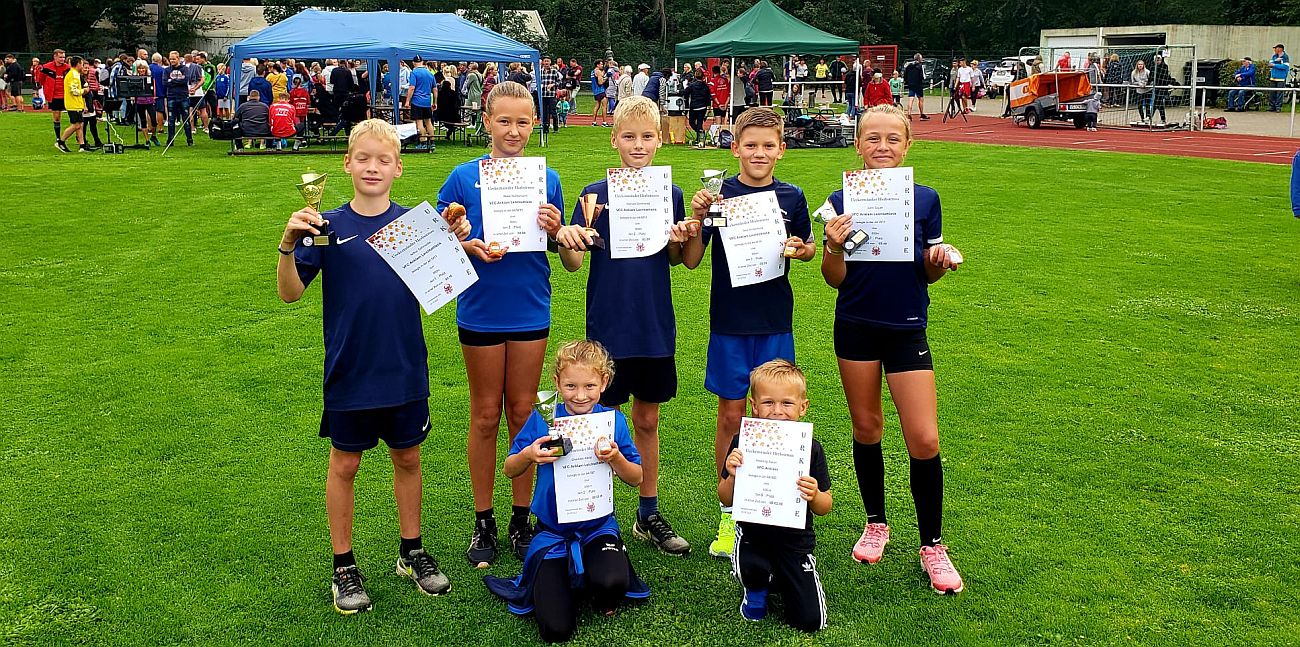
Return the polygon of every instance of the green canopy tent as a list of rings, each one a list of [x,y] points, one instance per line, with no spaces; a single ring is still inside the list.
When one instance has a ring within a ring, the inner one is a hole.
[[[730,70],[735,71],[735,58],[740,57],[798,53],[803,54],[849,54],[858,52],[858,43],[853,40],[836,36],[811,26],[783,10],[770,0],[760,0],[756,4],[729,22],[705,36],[676,45],[673,69],[677,69],[677,60],[683,58],[727,57],[731,59]]]

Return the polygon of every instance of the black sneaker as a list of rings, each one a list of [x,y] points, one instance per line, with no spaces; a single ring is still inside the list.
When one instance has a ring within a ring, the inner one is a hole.
[[[497,530],[494,522],[479,522],[475,527],[466,555],[467,559],[471,565],[477,568],[487,568],[498,558],[498,541]]]
[[[77,152],[81,153],[88,152],[92,152],[91,148],[85,145],[80,145]]]
[[[334,607],[339,614],[350,615],[363,611],[368,611],[372,609],[373,605],[364,587],[364,579],[357,566],[354,565],[335,569],[332,579],[332,591]]]
[[[398,575],[412,579],[420,591],[428,595],[435,596],[449,592],[451,588],[450,582],[446,575],[441,572],[437,561],[424,550],[420,549],[411,552],[397,560],[396,571]]]
[[[526,556],[532,540],[535,534],[535,530],[526,516],[522,521],[517,523],[513,518],[508,527],[508,538],[511,543],[513,552],[516,557],[522,561]]]
[[[62,140],[56,140],[55,145],[57,149],[64,153],[70,153],[70,150]]]
[[[682,556],[689,553],[690,545],[686,540],[678,535],[660,513],[655,513],[643,521],[638,517],[633,526],[633,535],[638,538],[649,541],[661,551],[668,554]]]

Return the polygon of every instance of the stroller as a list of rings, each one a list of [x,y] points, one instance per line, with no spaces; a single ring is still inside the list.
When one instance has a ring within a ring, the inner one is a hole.
[[[849,146],[840,126],[833,122],[834,116],[820,113],[816,115],[800,114],[792,114],[787,117],[785,127],[785,142],[788,148],[841,148]]]

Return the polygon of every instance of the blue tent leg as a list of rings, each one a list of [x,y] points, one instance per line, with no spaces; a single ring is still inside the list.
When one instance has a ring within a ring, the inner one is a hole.
[[[400,88],[400,80],[401,58],[396,56],[388,61],[390,66],[389,75],[389,84],[392,89],[391,95],[393,112],[392,117],[392,122],[395,127],[401,123],[400,114],[401,103]]]

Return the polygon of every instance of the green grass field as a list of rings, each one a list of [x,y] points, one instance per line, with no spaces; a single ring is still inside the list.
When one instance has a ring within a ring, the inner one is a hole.
[[[888,503],[895,537],[882,564],[866,567],[848,558],[863,521],[850,455],[851,432],[830,344],[834,295],[813,263],[794,267],[798,354],[811,379],[811,420],[828,452],[836,497],[833,513],[817,521],[819,561],[830,613],[830,627],[812,640],[771,621],[753,625],[738,618],[739,587],[705,550],[718,521],[711,456],[715,400],[702,388],[710,268],[674,269],[681,392],[664,410],[661,505],[696,551],[686,560],[662,556],[629,538],[632,559],[654,590],[652,599],[611,619],[583,616],[576,644],[655,644],[1294,644],[1300,641],[1300,484],[1299,287],[1294,256],[1300,222],[1289,215],[1285,166],[1134,155],[920,142],[908,160],[943,197],[946,239],[962,248],[967,265],[932,288],[930,339],[935,352],[946,485],[945,534],[968,590],[950,599],[930,593],[919,566],[905,452],[895,416],[887,415]],[[531,643],[536,627],[509,614],[462,558],[472,518],[464,455],[468,400],[451,307],[426,317],[434,431],[425,446],[424,541],[454,581],[450,596],[428,599],[391,573],[397,538],[390,465],[379,451],[367,456],[358,479],[356,551],[377,609],[343,619],[328,604],[329,548],[323,503],[327,442],[318,438],[322,351],[319,287],[291,306],[274,296],[275,246],[288,214],[302,204],[292,184],[308,168],[332,172],[325,202],[338,205],[352,193],[337,157],[229,158],[220,142],[118,156],[56,153],[45,115],[2,115],[0,157],[6,172],[5,244],[0,245],[0,458],[0,641],[7,644],[172,645]],[[574,127],[560,132],[545,151],[570,200],[617,160],[604,129]],[[856,159],[849,151],[791,151],[777,175],[802,186],[815,209]],[[433,199],[449,168],[479,151],[446,144],[432,155],[408,156],[393,197],[405,205]],[[555,262],[552,345],[583,335],[584,271],[567,275]],[[727,153],[670,148],[658,157],[690,193],[702,168],[736,165]],[[629,525],[636,491],[620,487],[619,517]],[[511,575],[519,564],[507,556],[490,572]],[[498,478],[497,509],[508,507],[508,487]]]

